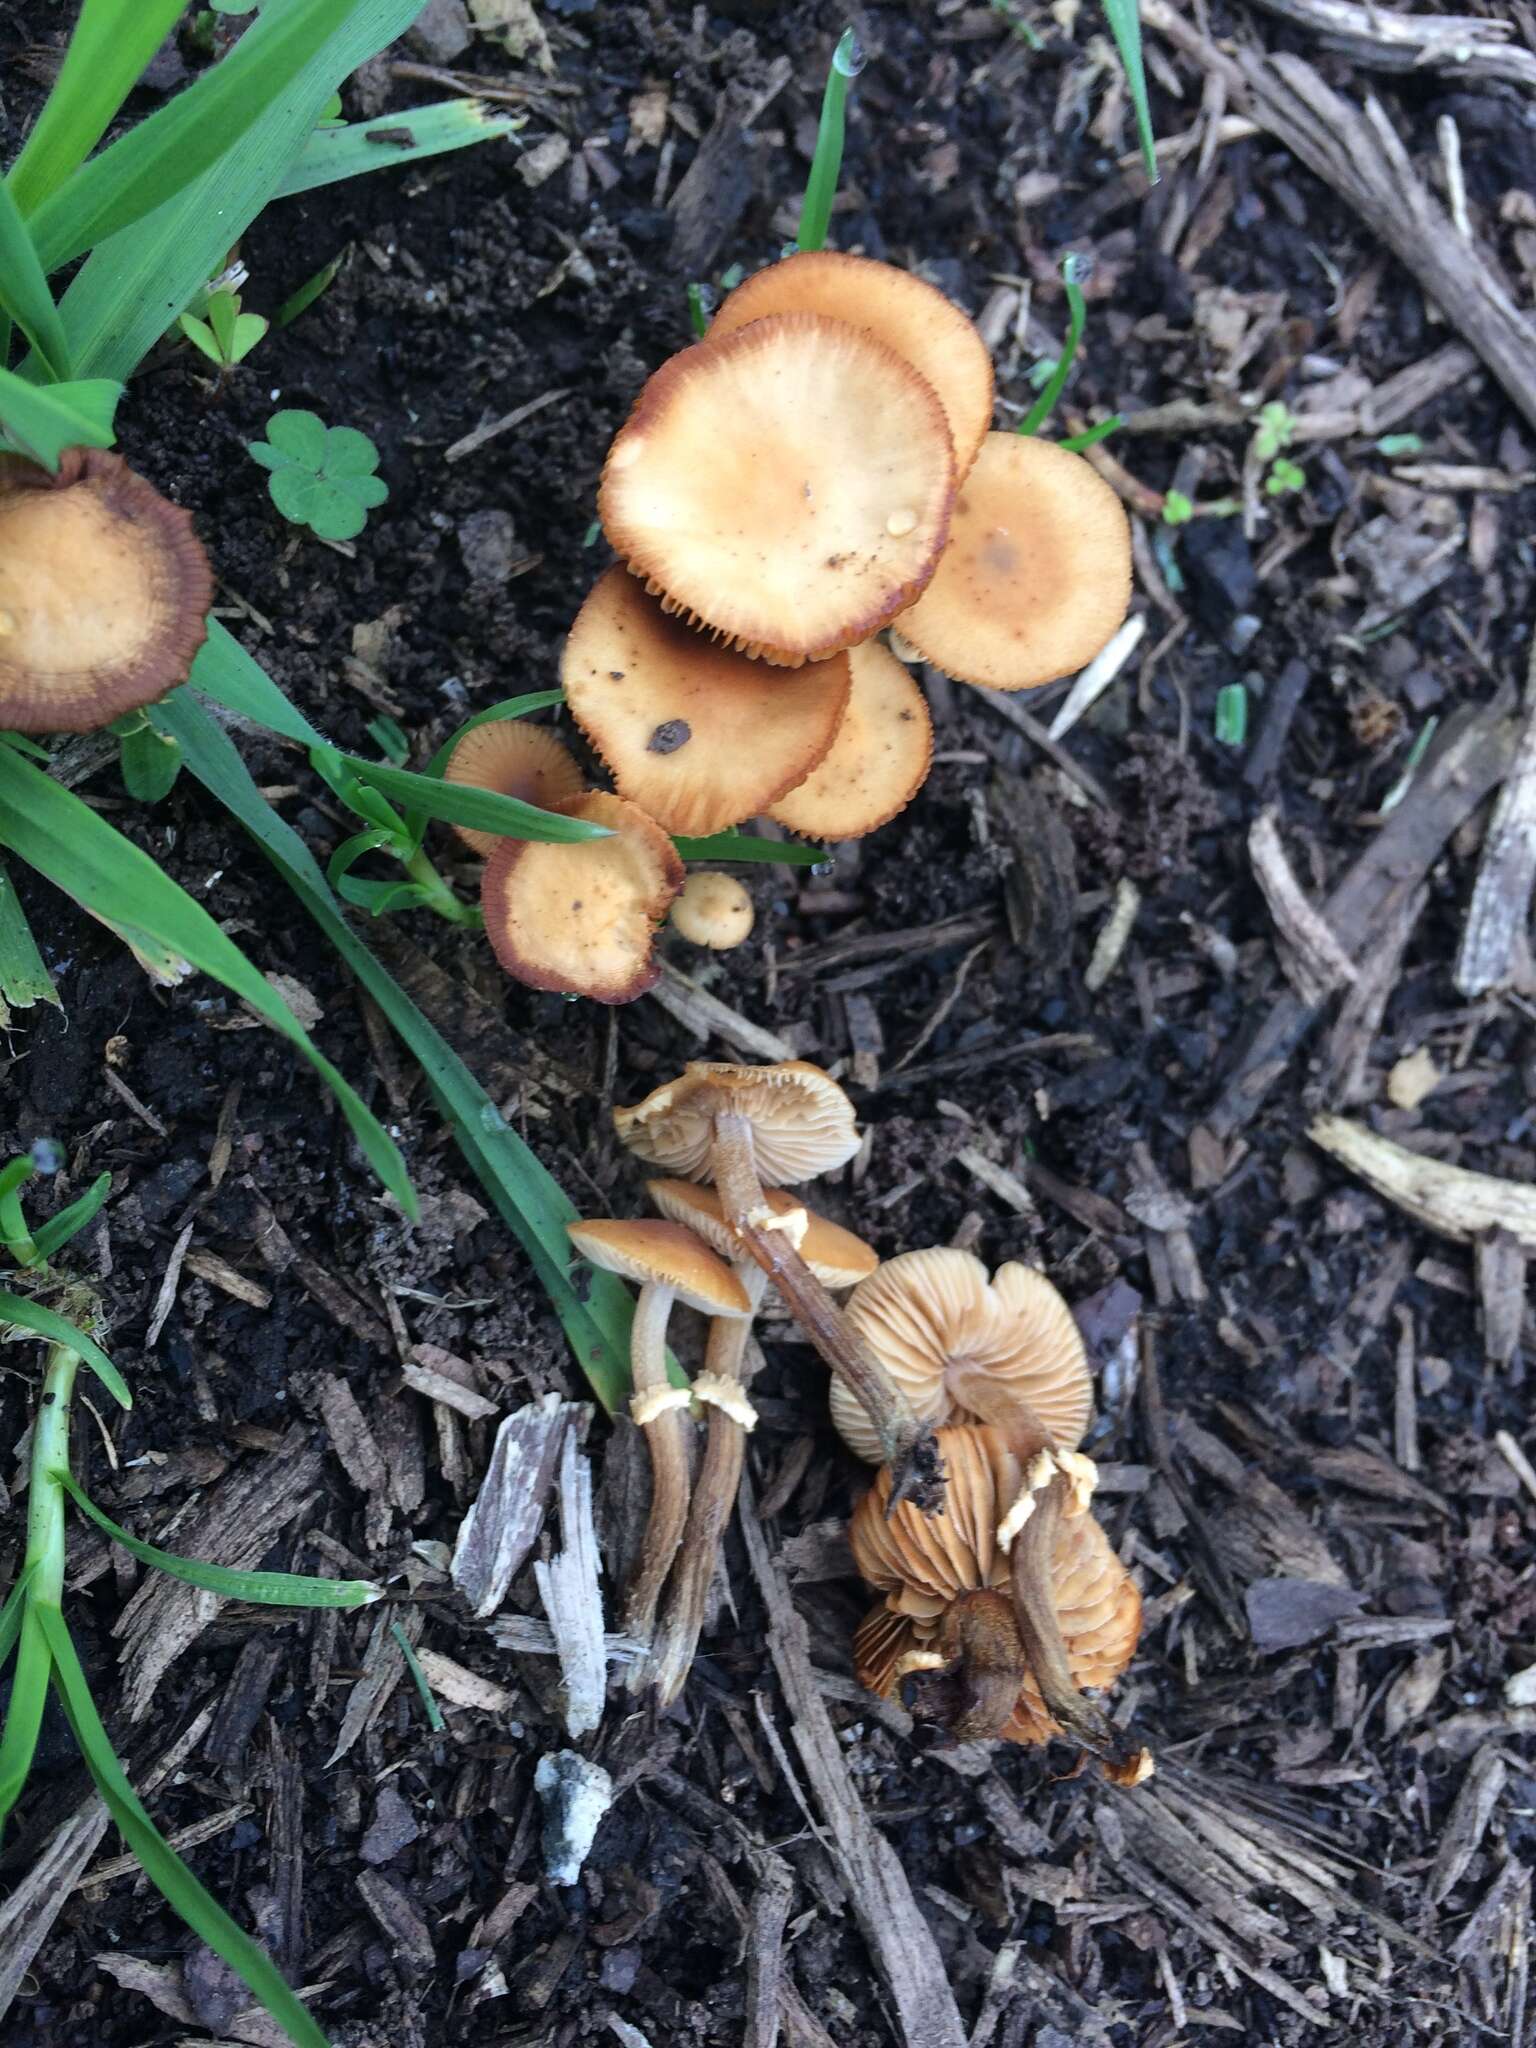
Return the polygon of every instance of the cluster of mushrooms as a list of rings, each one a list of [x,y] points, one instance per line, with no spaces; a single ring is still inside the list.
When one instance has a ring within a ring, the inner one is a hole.
[[[502,966],[526,984],[628,1002],[657,979],[653,934],[685,886],[673,835],[708,836],[763,816],[805,837],[845,842],[872,832],[908,804],[928,773],[933,742],[927,706],[904,661],[923,659],[959,681],[1005,690],[1029,689],[1073,671],[1099,653],[1123,620],[1132,587],[1129,524],[1115,493],[1081,456],[1030,436],[990,431],[995,393],[990,355],[974,325],[936,289],[891,264],[825,251],[790,254],[729,294],[704,340],[672,357],[650,378],[608,452],[599,495],[600,522],[621,563],[600,576],[572,624],[560,678],[574,721],[611,773],[617,794],[589,792],[574,757],[549,733],[520,721],[492,721],[465,734],[446,774],[606,826],[612,837],[569,845],[489,840],[481,893],[487,931]],[[680,919],[706,943],[751,913],[738,886],[713,892],[725,924],[690,905]]]
[[[614,1118],[623,1145],[667,1176],[646,1183],[658,1219],[609,1218],[569,1225],[573,1248],[590,1263],[640,1284],[632,1342],[633,1418],[645,1434],[654,1482],[648,1521],[621,1624],[644,1648],[628,1682],[670,1704],[682,1689],[695,1652],[720,1542],[734,1504],[753,1410],[743,1377],[750,1323],[770,1284],[832,1370],[831,1417],[848,1448],[879,1471],[851,1521],[852,1552],[861,1574],[881,1596],[854,1639],[859,1681],[884,1698],[904,1687],[912,1709],[963,1739],[997,1737],[1031,1745],[1065,1734],[1125,1784],[1150,1775],[1151,1763],[1082,1691],[1107,1687],[1126,1669],[1140,1633],[1140,1595],[1089,1509],[1097,1471],[1078,1448],[1091,1415],[1092,1386],[1083,1343],[1063,1298],[1039,1272],[1011,1263],[991,1277],[971,1253],[946,1247],[908,1252],[882,1263],[866,1244],[783,1191],[848,1163],[860,1146],[851,1102],[830,1075],[805,1061],[758,1067],[698,1062]],[[704,1368],[688,1387],[669,1378],[666,1338],[671,1307],[679,1300],[710,1318]],[[692,1411],[707,1413],[707,1438],[695,1479],[690,1441]]]

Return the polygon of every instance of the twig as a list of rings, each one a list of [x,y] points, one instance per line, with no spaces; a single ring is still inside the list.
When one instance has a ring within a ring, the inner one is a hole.
[[[454,463],[519,425],[545,408],[572,395],[573,386],[548,391],[497,419],[484,423],[448,447],[443,458],[446,463]]]
[[[1488,830],[1454,972],[1458,990],[1470,999],[1494,988],[1517,986],[1529,993],[1536,982],[1528,935],[1533,887],[1536,883],[1536,648],[1534,644],[1526,684],[1527,719]]]

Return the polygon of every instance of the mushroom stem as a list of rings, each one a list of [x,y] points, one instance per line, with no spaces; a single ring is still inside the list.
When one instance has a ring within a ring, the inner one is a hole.
[[[1010,1552],[1014,1614],[1023,1651],[1046,1708],[1061,1725],[1064,1732],[1086,1750],[1120,1767],[1130,1762],[1135,1747],[1077,1687],[1072,1675],[1053,1592],[1053,1563],[1058,1530],[1070,1488],[1068,1479],[1058,1471],[1036,1495],[1033,1510],[1013,1539]]]
[[[654,1283],[641,1287],[634,1315],[631,1339],[632,1379],[652,1468],[652,1499],[638,1563],[626,1593],[623,1621],[624,1633],[642,1642],[650,1642],[659,1596],[683,1534],[689,1507],[689,1469],[687,1431],[680,1402],[645,1416],[646,1397],[669,1392],[664,1341],[675,1292],[672,1288]],[[637,1661],[631,1679],[643,1668]]]
[[[907,1498],[927,1513],[937,1512],[943,1501],[943,1473],[932,1428],[919,1419],[864,1340],[805,1262],[784,1230],[770,1227],[774,1219],[765,1201],[757,1170],[751,1119],[736,1110],[721,1109],[714,1114],[711,1171],[726,1217],[744,1251],[772,1279],[786,1307],[832,1371],[843,1380],[879,1434],[883,1462],[891,1466],[892,1482],[888,1512]]]
[[[706,1446],[691,1499],[686,1526],[652,1652],[649,1671],[664,1707],[672,1704],[684,1686],[695,1655],[717,1557],[736,1499],[744,1456],[746,1430],[718,1404],[709,1405]],[[718,1317],[711,1321],[705,1363],[706,1372],[739,1383],[751,1326],[751,1317]],[[755,1265],[739,1262],[734,1266],[755,1314],[767,1289],[767,1273]]]
[[[960,1596],[946,1613],[939,1641],[940,1653],[960,1659],[960,1683],[954,1717],[949,1721],[950,1732],[961,1741],[998,1738],[1013,1715],[1026,1674],[1026,1660],[1016,1617],[1005,1595],[991,1591],[976,1591]]]

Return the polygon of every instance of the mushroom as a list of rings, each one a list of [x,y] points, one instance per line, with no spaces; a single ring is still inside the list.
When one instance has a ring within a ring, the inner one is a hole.
[[[632,1417],[645,1434],[653,1473],[652,1501],[636,1570],[625,1597],[623,1631],[642,1642],[650,1641],[658,1600],[688,1519],[689,1473],[687,1432],[681,1411],[690,1403],[689,1391],[669,1384],[666,1357],[666,1329],[675,1299],[716,1318],[749,1319],[752,1306],[737,1276],[693,1232],[670,1221],[601,1219],[567,1225],[573,1247],[592,1264],[640,1284],[631,1333]]]
[[[791,1061],[764,1068],[698,1061],[633,1107],[614,1110],[615,1127],[622,1142],[646,1161],[681,1176],[714,1181],[725,1217],[743,1252],[766,1270],[795,1320],[872,1421],[884,1458],[896,1467],[896,1496],[932,1504],[942,1496],[932,1436],[795,1247],[786,1217],[776,1215],[764,1198],[764,1185],[800,1182],[847,1162],[860,1147],[851,1101],[828,1075],[807,1062]]]
[[[884,1468],[855,1511],[849,1536],[860,1573],[885,1596],[855,1634],[856,1666],[861,1683],[882,1697],[892,1697],[904,1678],[918,1674],[918,1709],[964,1740],[995,1737],[1032,1745],[1066,1732],[1122,1769],[1128,1761],[1129,1745],[1079,1689],[1109,1687],[1130,1662],[1140,1631],[1140,1594],[1090,1513],[1051,1514],[1040,1504],[1023,1528],[1039,1527],[1026,1561],[1036,1576],[1028,1591],[1029,1615],[1022,1620],[1016,1607],[1021,1537],[1014,1538],[1012,1559],[998,1542],[998,1523],[1021,1488],[1027,1457],[1039,1457],[1044,1449],[1037,1435],[1030,1453],[1028,1433],[967,1424],[938,1431],[948,1479],[943,1512],[926,1519],[902,1501],[891,1507],[891,1476]],[[1063,1483],[1053,1467],[1050,1487]]]
[[[74,447],[61,453],[57,474],[17,457],[0,457],[0,727],[26,733],[91,731],[163,697],[186,678],[203,640],[214,589],[209,564],[186,511],[171,504],[113,453]]]
[[[995,431],[988,434],[957,499],[949,540],[931,583],[900,619],[900,635],[927,660],[960,681],[1011,691],[1035,687],[1081,668],[1102,650],[1124,619],[1131,593],[1131,547],[1128,517],[1114,491],[1082,456],[1035,437]]]
[[[742,1387],[742,1368],[750,1332],[750,1318],[717,1319],[710,1328],[704,1373],[693,1388],[710,1405],[706,1448],[691,1500],[687,1524],[657,1629],[652,1663],[663,1706],[670,1705],[682,1690],[695,1654],[720,1544],[738,1492],[746,1435],[756,1420]],[[648,1181],[646,1191],[663,1216],[694,1231],[714,1252],[731,1261],[755,1315],[767,1286],[768,1272],[742,1254],[716,1191],[683,1180]],[[828,1287],[847,1287],[877,1263],[875,1253],[852,1234],[804,1209],[780,1189],[767,1189],[764,1201],[793,1237],[814,1274]]]
[[[579,799],[585,790],[582,772],[566,747],[547,729],[517,718],[488,720],[467,730],[457,741],[443,771],[444,781],[483,788],[549,810],[557,810]],[[452,829],[476,852],[486,857],[495,851],[502,835],[455,823]]]
[[[755,913],[751,896],[739,879],[717,871],[696,871],[688,876],[670,912],[670,922],[684,939],[712,951],[730,950],[742,944],[752,931]]]
[[[640,808],[608,793],[594,792],[562,807],[565,815],[609,827],[610,837],[567,844],[501,839],[487,862],[480,887],[487,935],[502,967],[516,979],[534,988],[580,994],[611,1006],[628,1002],[645,992],[660,976],[660,962],[653,957],[654,932],[683,884],[684,868],[668,835]]]
[[[852,682],[847,710],[827,755],[803,782],[768,806],[768,815],[781,825],[806,837],[848,840],[864,836],[897,815],[914,796],[927,776],[932,755],[932,725],[924,695],[895,654],[873,639],[848,652]]]
[[[721,645],[670,613],[620,566],[602,575],[576,615],[562,658],[561,679],[572,715],[612,771],[618,790],[675,834],[708,835],[753,817],[808,776],[830,749],[848,704],[851,682],[848,658],[843,652],[788,672]]]
[[[932,574],[947,533],[955,482],[954,456],[943,408],[928,382],[871,333],[818,315],[793,313],[757,320],[737,333],[683,350],[652,375],[609,451],[599,495],[599,517],[616,552],[665,604],[753,655],[791,667],[837,653],[869,637],[916,598]]]
[[[709,327],[712,344],[752,322],[774,314],[807,313],[829,316],[874,335],[927,380],[944,408],[960,477],[964,477],[993,419],[994,381],[991,357],[974,324],[940,292],[897,266],[840,252],[795,252],[749,277],[729,294]]]
[[[844,1311],[919,1417],[935,1425],[971,1420],[1003,1422],[1022,1409],[1053,1444],[1071,1451],[1080,1443],[1092,1410],[1092,1382],[1082,1338],[1064,1298],[1042,1274],[1019,1263],[1004,1264],[990,1280],[983,1262],[967,1251],[938,1247],[904,1253],[886,1261],[854,1290]],[[881,1446],[867,1419],[836,1380],[830,1389],[832,1420],[849,1448],[870,1463],[881,1461]]]

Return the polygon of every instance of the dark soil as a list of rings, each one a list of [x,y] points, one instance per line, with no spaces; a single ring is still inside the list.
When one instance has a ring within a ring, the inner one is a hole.
[[[1528,1180],[1536,1015],[1521,997],[1465,1003],[1450,979],[1480,838],[1465,828],[1447,846],[1349,1100],[1320,1038],[1284,1068],[1247,1127],[1217,1137],[1206,1122],[1245,1037],[1286,988],[1245,837],[1261,797],[1276,804],[1299,881],[1317,901],[1369,844],[1417,733],[1523,674],[1532,601],[1531,487],[1446,500],[1473,531],[1432,593],[1398,604],[1343,543],[1419,498],[1367,435],[1294,447],[1307,489],[1266,503],[1252,544],[1236,519],[1146,531],[1178,604],[1141,591],[1147,639],[1064,746],[1101,792],[1089,798],[980,696],[930,676],[938,765],[912,808],[824,872],[750,869],[759,922],[748,946],[702,970],[714,995],[848,1078],[873,1142],[826,1204],[885,1253],[960,1240],[992,1264],[1025,1256],[1101,1316],[1107,1524],[1148,1595],[1149,1625],[1125,1690],[1144,1740],[1259,1837],[1262,1819],[1338,1861],[1343,1902],[1328,1911],[1257,1868],[1249,1896],[1274,1927],[1231,1948],[1318,2006],[1317,2026],[1208,1940],[1211,1902],[1137,1881],[1166,1867],[1064,1752],[953,1753],[842,1690],[830,1699],[850,1769],[936,1931],[968,2026],[1009,1945],[1018,1971],[981,2040],[1166,2044],[1199,2028],[1258,2043],[1347,2033],[1363,2044],[1519,2037],[1521,1911],[1536,1845],[1529,1711],[1501,1703],[1533,1640],[1536,1511],[1492,1441],[1528,1432],[1528,1379],[1486,1360],[1470,1262],[1333,1168],[1304,1135],[1323,1102],[1466,1167]],[[226,1607],[114,1730],[140,1772],[211,1715],[152,1805],[167,1832],[234,1813],[190,1858],[215,1893],[265,1937],[339,2045],[742,2041],[751,1843],[772,1845],[794,1870],[785,1979],[840,2048],[893,2039],[883,1991],[839,1878],[786,1780],[788,1727],[739,1539],[728,1545],[730,1594],[679,1709],[657,1726],[614,1704],[594,1749],[627,1784],[575,1889],[543,1882],[533,1767],[563,1741],[547,1666],[496,1649],[438,1569],[489,1453],[490,1425],[439,1427],[399,1377],[400,1346],[442,1346],[505,1406],[581,1383],[523,1255],[482,1206],[408,1061],[376,1032],[320,936],[189,777],[153,812],[127,803],[109,765],[81,785],[270,969],[314,996],[319,1042],[398,1134],[425,1208],[414,1230],[383,1200],[311,1074],[209,981],[156,990],[111,936],[19,875],[64,1004],[19,1016],[3,1048],[0,1145],[57,1139],[67,1162],[43,1206],[109,1169],[114,1198],[82,1247],[138,1406],[77,1438],[93,1490],[139,1533],[178,1547],[175,1519],[227,1474],[313,1448],[316,1475],[265,1562],[389,1574],[428,1647],[509,1690],[502,1712],[454,1706],[434,1737],[408,1681],[332,1764],[377,1616],[322,1623]],[[268,312],[343,252],[326,294],[214,392],[198,357],[169,350],[138,377],[120,414],[126,455],[199,518],[229,624],[325,732],[359,750],[384,711],[424,759],[469,709],[554,681],[560,637],[607,552],[591,531],[603,450],[647,372],[689,338],[684,285],[769,259],[793,230],[828,53],[844,17],[823,7],[552,5],[553,77],[520,70],[486,40],[459,61],[534,87],[522,150],[564,134],[570,161],[532,188],[502,143],[277,205],[244,241],[249,307]],[[1061,255],[1093,254],[1090,323],[1068,406],[1084,415],[1252,393],[1319,408],[1329,379],[1380,383],[1450,338],[1358,223],[1273,141],[1240,139],[1146,191],[1093,9],[1031,50],[999,10],[870,6],[835,242],[916,267],[973,312],[1027,282],[1039,330],[1021,352],[1000,332],[999,395],[1018,416],[1030,367],[1062,333]],[[521,1060],[483,1078],[578,1204],[624,1210],[640,1192],[606,1119],[699,1048],[650,1000],[613,1014],[507,986],[476,938],[415,916],[389,934],[504,1013]],[[233,2000],[152,1890],[127,1875],[69,1898],[5,2022],[6,2043],[122,2048],[232,2032]],[[279,402],[372,434],[391,495],[347,553],[295,536],[244,451]],[[771,1324],[750,1464],[760,1496],[798,1458],[770,1547],[845,1518],[863,1480],[830,1436],[818,1361]],[[1511,88],[1448,92],[1431,75],[1383,89],[1392,120],[1426,168],[1442,112],[1462,121],[1474,222],[1517,275],[1530,132]],[[1429,460],[1532,474],[1530,441],[1501,391],[1479,372],[1403,421]],[[1317,1580],[1319,1554],[1383,1628],[1266,1649],[1243,1601],[1256,1579]],[[1206,500],[1239,490],[1244,435],[1215,426],[1109,444],[1141,484]],[[113,1627],[140,1573],[97,1538],[80,1538],[69,1613],[104,1701],[119,1697]],[[293,749],[252,736],[245,758],[321,860],[353,828]],[[1251,742],[1298,662],[1308,681],[1262,791],[1214,733],[1217,692],[1247,683]],[[84,1784],[63,1730],[53,1731],[1,1875],[17,1876]],[[33,3],[0,21],[10,155],[37,99],[25,53],[58,43],[58,9]],[[811,1575],[796,1590],[820,1669],[849,1679],[857,1583]],[[1458,1790],[1491,1744],[1505,1787],[1440,1897],[1427,1886]],[[422,1474],[409,1510],[368,1489],[366,1460],[337,1455],[334,1380],[350,1388],[390,1466]],[[762,102],[698,209],[667,204],[718,114]],[[1158,47],[1153,103],[1161,136],[1195,121],[1203,79]],[[1097,994],[1082,976],[1121,882],[1142,895],[1127,949]],[[1172,1469],[1136,1395],[1125,1287],[1141,1296],[1142,1372],[1160,1378]],[[374,1871],[426,1929],[432,1955],[382,1928],[357,1879]],[[347,93],[349,114],[436,99],[443,88],[384,73]],[[1312,55],[1345,91],[1384,88],[1244,11],[1216,24]],[[1419,1107],[1393,1106],[1387,1074],[1427,1046],[1443,1078]],[[956,1158],[968,1148],[1028,1180],[1038,1207],[1010,1208]],[[1189,1203],[1186,1250],[1143,1222],[1156,1175]],[[467,432],[553,391],[563,395],[462,461],[444,455]],[[156,1344],[144,1340],[174,1245],[190,1222],[189,1264]],[[9,1443],[29,1422],[28,1352],[4,1386]],[[1269,330],[1229,375],[1224,318]],[[669,94],[666,168],[635,103]],[[161,2006],[117,1981],[126,1957],[155,1965]],[[1041,873],[1041,806],[1075,859]],[[217,1262],[271,1293],[264,1308],[229,1293]],[[299,1257],[265,1257],[266,1207]],[[1398,1463],[1406,1405],[1423,1468]],[[1310,1568],[1278,1535],[1311,1528]]]

